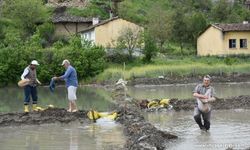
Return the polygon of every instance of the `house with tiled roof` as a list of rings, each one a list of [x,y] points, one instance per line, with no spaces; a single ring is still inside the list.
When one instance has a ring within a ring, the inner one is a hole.
[[[58,7],[54,10],[53,15],[51,19],[52,22],[55,26],[55,35],[58,36],[62,36],[60,35],[67,36],[77,34],[78,32],[87,28],[93,25],[93,18],[86,18],[84,17],[71,15],[66,12],[67,7],[63,6],[64,7]]]
[[[224,24],[212,24],[207,27],[199,36],[197,40],[197,55],[202,56],[213,55],[217,55],[221,56],[226,55],[232,55],[245,54],[249,55],[250,53],[250,23],[246,21],[242,22],[244,23]]]
[[[92,25],[93,21],[93,19],[91,18],[86,18],[77,16],[73,16],[66,13],[57,13],[59,14],[54,14],[52,18],[52,21],[55,26],[55,35],[67,35],[65,36],[77,34],[78,32],[87,28]]]
[[[114,47],[118,37],[120,36],[121,32],[129,28],[133,31],[137,32],[138,31],[142,30],[144,29],[140,26],[136,24],[118,17],[114,17],[112,18],[98,22],[98,20],[94,22],[93,21],[93,25],[79,32],[79,33],[81,36],[82,40],[87,40],[92,42],[98,45],[105,47],[113,48]]]

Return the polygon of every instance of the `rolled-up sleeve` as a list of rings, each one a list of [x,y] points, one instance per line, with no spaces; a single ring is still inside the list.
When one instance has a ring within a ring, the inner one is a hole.
[[[194,88],[193,93],[198,93],[199,95],[200,85],[198,85]]]
[[[65,73],[63,73],[65,74],[59,77],[62,79],[64,79],[68,77],[72,71],[73,70],[69,68],[71,67],[68,67]]]
[[[26,76],[27,76],[29,72],[28,68],[25,68],[23,74],[21,75],[21,79],[24,80]]]

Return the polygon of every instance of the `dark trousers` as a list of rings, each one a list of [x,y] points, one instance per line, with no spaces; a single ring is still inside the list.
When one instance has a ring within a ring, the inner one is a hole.
[[[37,98],[38,100],[37,93],[36,85],[35,87],[28,85],[24,87],[24,95],[25,93],[24,101],[24,105],[29,105],[30,101],[30,97],[31,95],[32,99],[33,104],[37,104]]]
[[[202,112],[198,109],[198,106],[195,106],[194,111],[194,119],[198,125],[199,125],[200,129],[204,129],[204,127],[207,131],[208,130],[210,129],[210,124],[211,110],[210,111],[206,113]],[[201,120],[201,115],[202,117],[202,119]],[[202,120],[203,119],[203,122],[202,124]]]

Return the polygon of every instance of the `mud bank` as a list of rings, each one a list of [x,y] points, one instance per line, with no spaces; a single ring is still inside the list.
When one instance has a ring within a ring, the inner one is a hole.
[[[67,112],[65,109],[61,108],[50,108],[43,111],[26,113],[22,112],[18,113],[8,113],[0,114],[0,127],[9,126],[31,125],[47,124],[52,123],[69,123],[75,121],[83,122],[84,121],[89,121],[86,117],[87,112],[85,111],[80,111],[73,113]]]
[[[250,109],[250,96],[236,96],[238,97],[226,98],[217,98],[215,99],[217,100],[212,103],[211,104],[213,109]],[[173,109],[178,111],[181,110],[191,110],[194,108],[196,101],[195,99],[172,99],[171,98],[170,103],[173,107]]]
[[[138,109],[137,103],[130,97],[126,95],[123,87],[121,86],[117,86],[114,91],[112,96],[115,101],[116,99],[117,105],[117,109],[119,113],[119,118],[116,120],[124,126],[124,133],[127,137],[128,138],[124,147],[126,149],[144,149],[149,150],[153,149],[162,150],[166,148],[166,143],[171,139],[175,139],[178,137],[167,132],[159,130],[151,124],[145,120],[140,111],[140,109]]]
[[[193,75],[191,76],[179,77],[171,76],[173,77],[155,78],[135,78],[129,81],[128,80],[128,85],[155,85],[174,84],[178,84],[197,83],[203,80],[203,76],[199,75]],[[250,82],[250,74],[236,74],[238,73],[228,75],[223,73],[219,74],[210,74],[210,75],[212,78],[212,82],[224,83],[227,82]]]

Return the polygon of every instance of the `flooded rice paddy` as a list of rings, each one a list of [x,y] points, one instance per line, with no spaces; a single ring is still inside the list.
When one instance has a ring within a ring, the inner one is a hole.
[[[104,120],[100,120],[99,122],[91,124],[79,124],[75,123],[69,124],[56,124],[13,127],[6,127],[0,128],[0,141],[1,149],[11,150],[16,149],[20,150],[25,149],[63,149],[76,150],[87,149],[91,150],[112,149],[121,149],[125,142],[122,126],[116,123]],[[250,123],[249,116],[250,110],[237,109],[235,110],[217,110],[212,112],[211,127],[210,132],[201,132],[192,117],[193,111],[181,111],[177,112],[173,111],[153,113],[148,113],[144,114],[147,120],[153,124],[158,128],[168,131],[173,134],[177,135],[179,138],[175,141],[167,144],[168,149],[180,150],[183,149],[226,149],[230,147],[237,149],[244,149],[250,147]],[[128,92],[131,97],[140,98],[192,98],[192,91],[195,86],[193,83],[187,85],[150,86],[128,87]],[[99,88],[85,87],[80,87],[77,94],[78,98],[77,102],[79,109],[83,109],[88,110],[93,108],[99,111],[111,111],[111,98],[109,92]],[[23,101],[23,90],[19,88],[10,87],[0,89],[0,112],[18,112],[22,111]],[[54,93],[51,93],[47,87],[39,87],[38,91],[39,101],[39,106],[45,107],[50,104],[59,107],[67,107],[66,91],[64,87],[58,87]],[[250,88],[250,83],[235,84],[214,84],[216,91],[218,97],[228,97],[242,95],[248,95]]]

